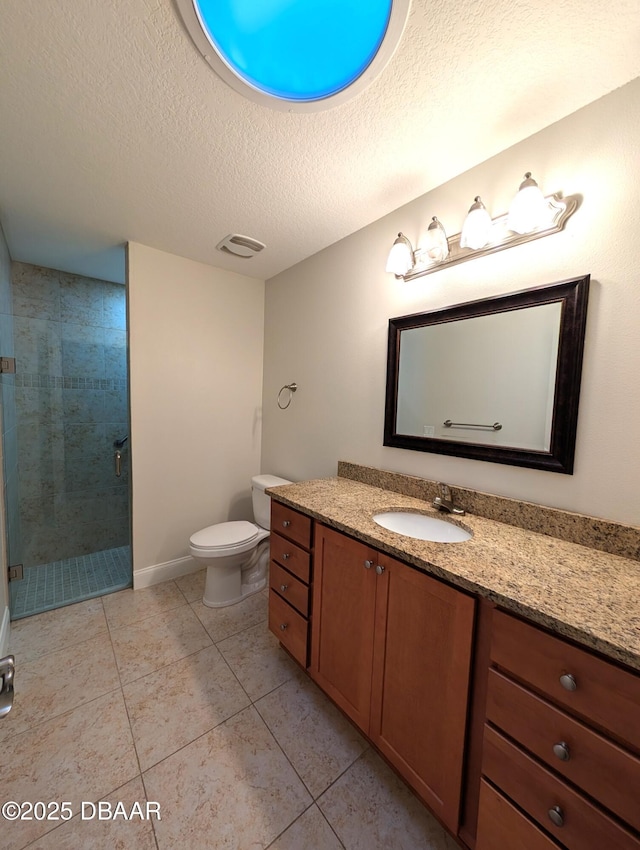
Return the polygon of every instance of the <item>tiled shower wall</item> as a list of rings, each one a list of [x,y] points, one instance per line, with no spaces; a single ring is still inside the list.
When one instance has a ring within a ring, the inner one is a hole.
[[[16,358],[15,393],[18,441],[19,493],[22,540],[21,562],[27,567],[128,544],[129,540],[128,442],[123,452],[122,477],[115,477],[113,441],[128,433],[125,289],[120,285],[17,262],[12,264],[14,341]]]
[[[6,520],[7,530],[7,555],[9,564],[19,563],[21,555],[20,521],[18,489],[18,458],[15,389],[15,376],[10,374],[0,374],[0,389],[2,405],[2,429]],[[3,234],[0,227],[0,355],[6,357],[14,357],[11,269],[10,257]]]

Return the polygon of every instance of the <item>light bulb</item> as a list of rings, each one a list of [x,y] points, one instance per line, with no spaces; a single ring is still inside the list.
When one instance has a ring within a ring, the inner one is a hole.
[[[441,262],[449,255],[449,248],[447,236],[443,226],[436,216],[433,216],[431,222],[428,227],[425,244],[423,250],[431,260],[437,263]]]
[[[509,229],[517,233],[526,234],[545,224],[549,217],[549,209],[548,204],[536,181],[531,176],[531,172],[526,172],[524,181],[520,185],[519,190],[511,204],[508,216],[507,225]]]
[[[414,254],[412,246],[409,240],[404,234],[400,232],[391,249],[387,260],[386,271],[393,274],[398,277],[406,275],[414,266]]]
[[[474,250],[478,250],[485,246],[489,240],[492,224],[492,220],[489,214],[481,200],[480,196],[476,196],[473,204],[470,208],[463,225],[460,241],[460,247]]]

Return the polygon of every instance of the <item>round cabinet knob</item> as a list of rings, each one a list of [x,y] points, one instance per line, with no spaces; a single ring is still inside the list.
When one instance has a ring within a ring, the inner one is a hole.
[[[570,758],[570,753],[569,746],[564,742],[559,742],[553,745],[553,749],[554,755],[558,758],[563,761],[568,761]]]
[[[280,586],[280,590],[285,593],[288,588],[288,585],[284,584],[283,584]],[[555,748],[554,746],[554,750],[555,752]]]
[[[291,521],[287,520],[284,520],[282,523],[283,527],[287,528],[288,527],[291,525]]]
[[[364,564],[365,569],[369,570],[371,569],[373,565],[373,561],[371,560],[366,560],[365,559]]]
[[[378,575],[382,575],[384,573],[385,569],[385,567],[381,565],[378,564],[376,567],[376,572]]]
[[[564,674],[560,676],[560,682],[563,688],[568,691],[575,691],[577,688],[577,683],[575,677],[571,674]]]
[[[548,810],[548,815],[553,824],[558,827],[562,827],[564,824],[564,815],[562,810],[559,806],[555,806]]]
[[[290,558],[290,554],[289,553],[285,553],[282,555],[282,559],[284,560],[288,560]]]
[[[284,623],[280,625],[280,629],[283,631],[287,630],[288,624]]]

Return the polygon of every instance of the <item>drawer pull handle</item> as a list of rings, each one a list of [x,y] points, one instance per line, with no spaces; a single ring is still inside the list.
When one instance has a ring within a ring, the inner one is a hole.
[[[577,688],[577,683],[575,677],[571,674],[564,674],[560,676],[560,682],[563,688],[568,691],[575,691]]]
[[[288,585],[284,584],[283,583],[280,587],[280,589],[282,592],[286,592],[288,588]],[[554,750],[555,752],[555,748],[554,746]]]
[[[291,525],[291,521],[289,520],[284,520],[282,523],[283,527],[286,528],[290,526]]]
[[[384,573],[385,569],[385,567],[381,565],[377,565],[376,568],[376,572],[378,575],[382,575]]]
[[[556,757],[563,761],[568,761],[570,758],[570,753],[569,746],[564,742],[560,742],[553,745],[553,751]]]
[[[373,561],[371,560],[365,560],[364,562],[364,566],[367,570],[371,569],[373,565]]]
[[[290,558],[290,554],[289,553],[285,553],[282,555],[282,559],[284,560],[288,560]]]
[[[284,623],[280,625],[280,630],[284,631],[287,629],[288,625],[287,623]]]
[[[548,815],[550,819],[555,826],[560,827],[564,826],[564,814],[562,810],[559,806],[555,806],[548,810]]]

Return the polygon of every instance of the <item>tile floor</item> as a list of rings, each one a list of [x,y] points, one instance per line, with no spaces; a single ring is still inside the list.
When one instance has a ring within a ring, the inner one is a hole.
[[[266,591],[228,609],[206,609],[202,604],[203,572],[140,591],[125,590],[12,623],[12,650],[16,657],[16,694],[13,711],[0,723],[0,801],[67,802],[74,815],[70,820],[0,821],[0,845],[5,850],[74,850],[79,847],[91,850],[260,850],[454,850],[457,846],[304,673],[288,657],[267,629]],[[134,803],[159,802],[161,819],[99,820],[88,803],[123,803],[129,813]]]
[[[25,568],[23,580],[15,580],[10,583],[10,607],[12,620],[18,619],[129,587],[131,583],[131,555],[129,546],[123,546],[40,565]]]

